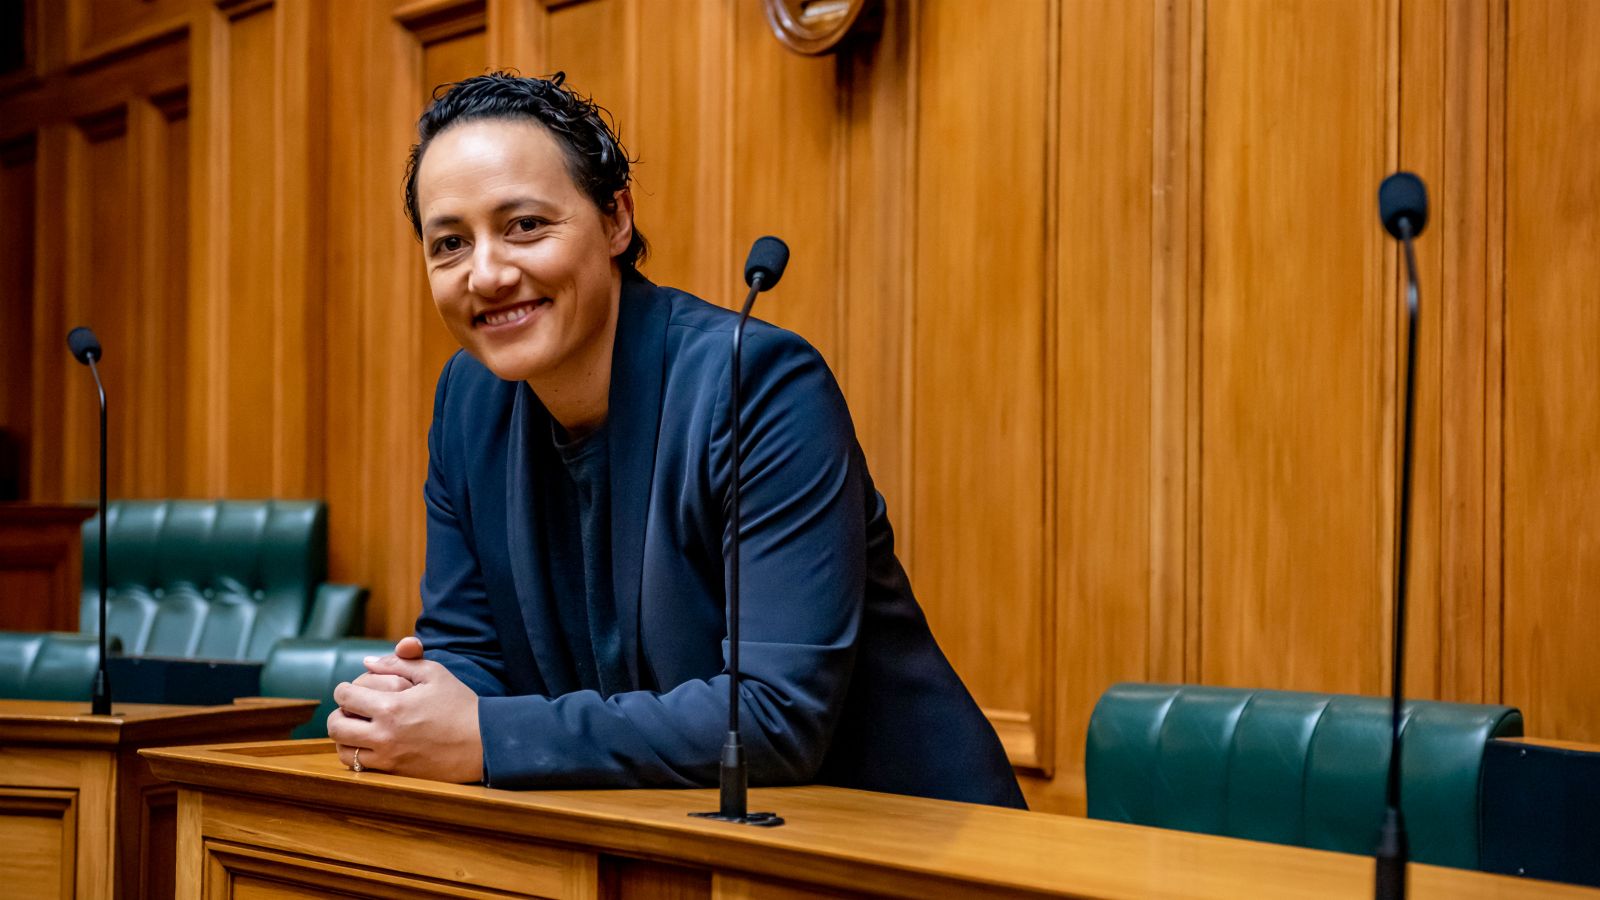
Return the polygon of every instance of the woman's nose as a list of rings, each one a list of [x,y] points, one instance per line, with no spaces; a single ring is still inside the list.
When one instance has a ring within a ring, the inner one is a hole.
[[[500,297],[514,288],[519,278],[518,270],[505,259],[493,241],[484,241],[475,248],[469,280],[469,289],[477,295],[490,298]]]

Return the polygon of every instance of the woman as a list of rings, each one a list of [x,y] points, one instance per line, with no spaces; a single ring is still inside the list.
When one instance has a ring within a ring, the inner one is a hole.
[[[427,556],[417,633],[337,692],[328,728],[346,765],[497,787],[713,786],[728,712],[724,649],[724,548],[730,459],[729,352],[734,313],[647,281],[635,269],[647,245],[634,227],[628,158],[593,103],[554,80],[490,74],[455,84],[423,113],[408,168],[406,198],[440,316],[462,347],[439,377],[429,444]],[[1024,803],[996,735],[935,644],[894,553],[882,498],[874,490],[839,387],[816,350],[791,333],[752,321],[746,332],[743,369],[742,734],[753,784],[820,783],[1020,807]]]

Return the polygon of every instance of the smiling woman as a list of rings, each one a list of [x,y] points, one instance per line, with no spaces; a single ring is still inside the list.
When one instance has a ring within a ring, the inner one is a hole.
[[[459,125],[437,136],[416,167],[422,220],[421,237],[432,294],[442,319],[459,344],[501,379],[527,382],[568,433],[586,433],[605,419],[606,385],[621,287],[614,258],[626,251],[633,238],[631,193],[625,188],[615,191],[607,213],[581,192],[566,171],[561,147],[545,128],[526,121],[482,120]]]
[[[405,207],[423,247],[432,293],[444,323],[460,345],[503,380],[528,382],[568,432],[586,432],[605,418],[604,390],[615,328],[622,270],[633,272],[648,246],[633,226],[630,161],[608,129],[597,105],[564,88],[561,74],[549,80],[493,74],[455,85],[424,114],[407,166]]]
[[[561,82],[493,74],[455,84],[424,113],[408,166],[406,198],[440,316],[462,347],[440,376],[429,439],[427,555],[417,632],[337,691],[328,726],[346,765],[505,788],[714,785],[728,702],[723,620],[731,432],[729,346],[735,314],[645,279],[636,270],[646,245],[634,227],[628,158],[594,105]],[[745,336],[742,408],[741,731],[753,784],[820,783],[1020,807],[1023,799],[997,737],[934,641],[897,558],[883,500],[874,488],[840,390],[818,352],[792,334],[752,320]]]

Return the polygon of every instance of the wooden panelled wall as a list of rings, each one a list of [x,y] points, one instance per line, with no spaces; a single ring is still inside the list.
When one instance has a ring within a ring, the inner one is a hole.
[[[71,1],[34,3],[33,70],[0,84],[0,288],[4,289],[2,426],[26,436],[34,499],[88,498],[94,491],[93,393],[61,342],[70,324],[92,324],[108,347],[114,496],[325,496],[331,505],[333,575],[373,586],[372,634],[402,635],[418,609],[426,429],[434,377],[453,345],[432,310],[400,204],[401,164],[415,118],[434,85],[503,65],[538,74],[558,70],[609,106],[638,157],[639,224],[656,246],[647,274],[725,303],[735,297],[743,249],[762,232],[786,236],[795,258],[764,314],[810,337],[840,375],[920,597],[942,643],[1003,734],[1036,808],[1081,810],[1083,733],[1095,699],[1114,680],[1143,678],[1379,694],[1387,681],[1398,437],[1399,265],[1373,210],[1376,182],[1397,165],[1421,172],[1433,190],[1433,218],[1419,246],[1423,286],[1409,687],[1418,696],[1520,704],[1537,734],[1600,741],[1600,400],[1600,4],[1582,0],[884,0],[879,35],[835,57],[798,57],[772,38],[756,0]]]

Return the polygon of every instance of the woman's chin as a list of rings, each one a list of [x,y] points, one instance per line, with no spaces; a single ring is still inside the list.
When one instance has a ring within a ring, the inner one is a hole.
[[[505,381],[530,381],[549,368],[542,354],[535,354],[520,352],[507,348],[472,353],[476,358],[497,377]]]

